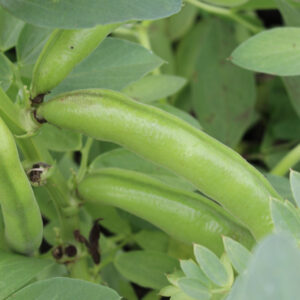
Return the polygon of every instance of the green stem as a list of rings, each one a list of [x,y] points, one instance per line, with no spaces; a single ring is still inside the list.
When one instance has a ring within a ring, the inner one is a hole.
[[[271,171],[270,173],[274,175],[283,176],[288,172],[290,168],[291,168],[295,165],[300,161],[300,144],[299,144],[287,154]]]
[[[264,29],[252,23],[238,14],[234,11],[233,10],[215,6],[207,4],[201,1],[197,0],[187,0],[185,1],[209,13],[225,17],[229,19],[233,20],[247,28],[252,32],[257,33]]]
[[[88,164],[88,159],[90,150],[93,143],[93,139],[92,138],[88,138],[84,147],[81,151],[82,156],[81,157],[80,167],[78,172],[77,175],[77,182],[79,183],[83,178],[85,176]]]

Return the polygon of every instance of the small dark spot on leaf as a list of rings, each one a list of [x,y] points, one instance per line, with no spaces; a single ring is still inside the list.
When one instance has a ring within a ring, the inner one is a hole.
[[[74,48],[74,46],[71,45],[70,48],[72,51]]]

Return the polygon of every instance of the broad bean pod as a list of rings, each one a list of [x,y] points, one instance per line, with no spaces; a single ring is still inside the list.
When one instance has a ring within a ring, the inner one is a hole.
[[[53,32],[43,49],[35,65],[33,72],[33,76],[31,86],[31,98],[33,99],[48,92],[60,83],[72,70],[75,66],[77,64],[90,54],[104,39],[111,32],[121,24],[110,24],[108,25],[100,25],[92,28],[71,30],[58,29]]]
[[[79,195],[88,202],[94,202],[117,207],[144,219],[160,228],[171,236],[186,243],[199,243],[209,248],[219,255],[223,252],[222,234],[231,237],[249,247],[253,244],[254,240],[249,231],[233,222],[224,209],[210,200],[195,193],[183,191],[169,186],[141,173],[132,171],[113,168],[107,168],[101,170],[95,174],[88,176],[79,184],[78,189]]]
[[[19,159],[17,148],[13,136],[2,119],[0,117],[0,134],[1,138],[0,149],[0,202],[4,223],[5,237],[9,246],[15,251],[24,254],[32,254],[41,244],[43,232],[43,225],[40,211],[30,184]]]
[[[281,198],[263,175],[259,172],[237,153],[228,147],[201,131],[197,129],[180,119],[157,108],[137,102],[118,92],[100,89],[91,89],[75,91],[59,95],[48,102],[41,105],[37,110],[37,116],[59,127],[77,131],[97,139],[116,143],[151,161],[167,168],[190,181],[202,192],[218,202],[235,217],[248,227],[254,236],[259,239],[272,231],[273,225],[269,205],[269,197]]]

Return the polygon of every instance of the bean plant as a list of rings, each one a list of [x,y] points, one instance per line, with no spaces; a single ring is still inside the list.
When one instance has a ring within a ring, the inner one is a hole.
[[[294,0],[0,0],[0,299],[22,300],[41,299],[157,300],[161,299],[182,300],[296,300],[300,294],[300,172],[300,2]]]

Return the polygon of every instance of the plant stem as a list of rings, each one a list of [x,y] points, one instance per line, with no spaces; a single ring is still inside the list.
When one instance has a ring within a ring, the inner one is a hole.
[[[256,33],[260,32],[263,28],[250,22],[246,19],[239,15],[234,11],[230,9],[215,6],[207,4],[199,0],[187,0],[185,1],[199,8],[212,14],[213,14],[225,17],[235,21],[240,24],[249,29],[251,32]]]
[[[271,171],[270,173],[274,175],[283,176],[288,172],[290,168],[291,168],[295,165],[300,161],[300,144],[298,144],[295,148],[290,151]]]
[[[93,140],[92,138],[88,138],[84,147],[81,151],[82,156],[81,157],[80,167],[77,174],[77,181],[78,183],[82,180],[85,175],[87,169],[89,153],[92,145],[93,144]]]

